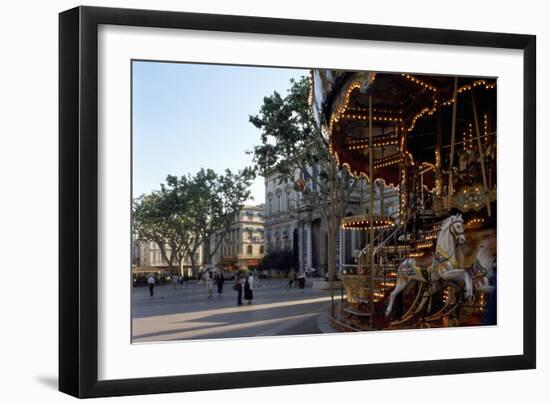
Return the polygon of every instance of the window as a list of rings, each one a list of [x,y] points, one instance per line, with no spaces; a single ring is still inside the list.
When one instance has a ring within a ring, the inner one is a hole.
[[[252,255],[253,253],[253,247],[252,245],[248,245],[247,248],[247,253],[248,255]]]
[[[278,195],[277,198],[277,211],[280,212],[282,207],[281,204],[281,195]]]
[[[268,205],[268,216],[271,216],[273,211],[272,210],[272,198],[269,198]]]
[[[264,254],[264,246],[262,246],[264,245],[260,246],[260,254]]]

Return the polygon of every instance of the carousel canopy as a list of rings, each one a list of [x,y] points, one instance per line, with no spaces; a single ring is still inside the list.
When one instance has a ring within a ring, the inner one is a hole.
[[[457,101],[455,125],[455,147],[475,147],[475,127],[473,107],[475,101],[479,120],[478,125],[485,145],[493,137],[496,118],[496,79],[481,77],[456,77],[456,98],[455,93],[455,77],[401,73],[352,72],[316,70],[312,74],[312,106],[317,123],[325,122],[328,129],[326,135],[332,154],[341,166],[346,166],[353,175],[370,177],[368,152],[373,152],[375,178],[381,178],[388,184],[398,185],[400,181],[400,169],[403,165],[416,167],[421,174],[426,174],[424,186],[434,187],[434,171],[436,167],[446,167],[450,154],[453,117],[453,104]],[[369,129],[370,111],[372,115],[373,142],[369,151]],[[369,112],[369,98],[372,104]]]

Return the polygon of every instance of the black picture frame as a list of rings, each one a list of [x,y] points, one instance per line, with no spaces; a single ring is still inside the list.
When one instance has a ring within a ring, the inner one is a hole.
[[[85,7],[79,7],[60,13],[59,19],[59,294],[59,391],[81,398],[298,384],[510,370],[536,368],[536,167],[536,36],[526,35],[313,21],[159,11]],[[352,39],[378,41],[518,49],[523,51],[524,68],[523,121],[523,221],[523,351],[522,355],[323,367],[274,370],[98,381],[98,269],[98,28],[100,24],[299,36]]]

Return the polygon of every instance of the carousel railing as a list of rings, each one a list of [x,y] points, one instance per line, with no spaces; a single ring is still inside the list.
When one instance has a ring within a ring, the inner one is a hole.
[[[390,234],[387,234],[388,230],[381,231],[375,238],[374,243],[375,246],[374,251],[374,255],[375,257],[379,254],[380,250],[386,246],[390,242],[395,240],[401,233],[404,229],[406,223],[409,223],[409,221],[415,219],[416,215],[424,208],[421,206],[419,206],[409,212],[393,230]],[[368,253],[369,246],[367,244],[360,252],[360,256]],[[424,202],[424,206],[430,202],[433,198],[433,195],[430,195]]]

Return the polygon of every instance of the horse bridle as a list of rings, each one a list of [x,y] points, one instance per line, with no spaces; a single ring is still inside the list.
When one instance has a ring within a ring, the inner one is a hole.
[[[465,234],[463,229],[461,232],[456,232],[454,229],[454,224],[459,223],[463,223],[463,221],[458,219],[456,220],[453,219],[450,224],[450,232],[453,236],[455,239],[459,236],[464,236]]]
[[[463,223],[463,221],[459,219],[453,219],[451,222],[449,227],[450,227],[449,231],[453,236],[456,240],[457,236],[463,236],[465,235],[464,231],[459,232],[455,232],[454,229],[454,224],[457,223]],[[456,253],[457,247],[456,243],[453,243],[454,248],[451,254],[443,260],[437,263],[441,264],[452,259]],[[435,256],[434,254],[434,258],[432,261],[432,266],[435,266]]]

